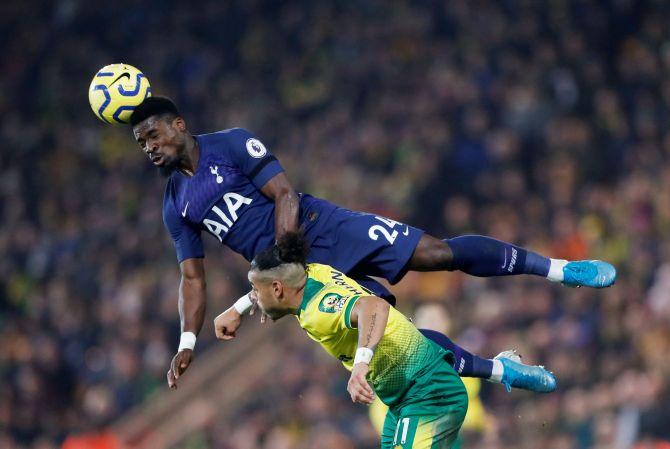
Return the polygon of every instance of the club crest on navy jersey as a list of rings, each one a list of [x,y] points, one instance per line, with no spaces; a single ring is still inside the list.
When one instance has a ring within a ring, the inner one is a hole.
[[[252,157],[257,158],[261,158],[266,155],[267,151],[264,145],[257,139],[253,138],[249,138],[246,142],[246,147],[248,152]]]
[[[220,184],[223,182],[223,178],[222,176],[218,174],[218,166],[210,166],[210,173],[216,176],[216,181],[219,185]]]

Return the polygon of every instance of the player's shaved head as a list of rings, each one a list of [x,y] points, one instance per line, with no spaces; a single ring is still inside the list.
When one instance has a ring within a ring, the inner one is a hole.
[[[289,232],[280,237],[276,245],[261,252],[252,261],[248,276],[253,288],[252,294],[255,295],[261,309],[274,320],[299,309],[302,293],[307,280],[307,274],[305,262],[308,249],[307,243],[302,232]]]
[[[308,250],[308,246],[304,236],[301,232],[287,232],[278,239],[277,244],[259,253],[251,262],[250,276],[253,274],[255,280],[262,282],[268,282],[274,280],[280,280],[290,287],[298,287],[304,282],[306,274],[305,268],[306,258]]]
[[[297,232],[287,232],[280,237],[275,245],[261,252],[255,256],[251,263],[251,268],[256,269],[261,271],[271,269],[283,264],[297,263],[301,265],[303,269],[306,267],[306,258],[309,249],[304,234],[299,231]]]
[[[266,283],[278,280],[285,284],[286,286],[296,288],[301,286],[305,282],[306,274],[304,267],[295,263],[285,264],[266,270],[251,269],[249,272],[250,281],[257,283]]]
[[[170,120],[180,116],[180,114],[174,102],[167,97],[154,96],[145,98],[134,110],[130,117],[130,124],[134,127],[150,117],[157,116],[165,117],[166,119]]]

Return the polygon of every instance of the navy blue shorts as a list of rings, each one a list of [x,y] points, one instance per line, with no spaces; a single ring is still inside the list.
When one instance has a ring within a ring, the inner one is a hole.
[[[328,216],[322,217],[324,221],[310,231],[315,233],[307,261],[330,265],[355,279],[363,279],[367,276],[381,277],[394,284],[401,280],[407,271],[407,265],[419,241],[423,234],[422,230],[382,217],[371,214],[352,211],[338,207]],[[375,283],[382,288],[381,284]]]

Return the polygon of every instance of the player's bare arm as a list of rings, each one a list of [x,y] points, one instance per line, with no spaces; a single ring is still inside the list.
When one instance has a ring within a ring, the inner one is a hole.
[[[283,172],[276,175],[272,178],[262,187],[261,192],[266,196],[274,201],[275,205],[275,210],[274,214],[275,222],[275,238],[277,239],[287,232],[297,231],[299,222],[299,207],[300,201],[298,196],[288,180],[287,176]]]
[[[275,222],[275,237],[278,238],[288,232],[293,232],[298,229],[299,215],[299,197],[291,185],[284,173],[279,173],[272,178],[262,187],[261,192],[266,196],[275,202],[275,210],[274,214]],[[230,340],[235,337],[235,333],[241,324],[244,313],[241,313],[240,307],[231,306],[231,307],[216,317],[214,321],[215,332],[218,339],[223,340]],[[261,322],[266,322],[266,316],[261,313]],[[255,310],[255,305],[250,310],[250,314],[253,314]]]
[[[180,265],[181,273],[181,280],[179,290],[179,301],[178,306],[180,318],[182,335],[189,333],[197,336],[203,325],[206,308],[206,286],[204,260],[200,258],[185,259]],[[192,359],[193,348],[183,348],[180,342],[180,349],[173,358],[167,376],[169,388],[177,388],[177,381],[181,375],[188,367]]]
[[[369,363],[375,348],[383,336],[387,324],[390,305],[381,298],[374,296],[366,296],[358,299],[351,313],[351,322],[354,327],[358,327],[358,348],[354,365],[348,384],[347,389],[351,396],[352,401],[364,404],[371,404],[375,396],[373,390],[367,381],[366,376],[369,369]]]
[[[272,178],[261,188],[261,192],[267,197],[274,201],[275,205],[274,217],[275,225],[275,236],[276,240],[287,232],[293,232],[297,231],[299,222],[299,212],[300,200],[298,195],[291,185],[286,175],[283,172],[276,175]],[[236,329],[241,325],[243,315],[240,311],[239,307],[231,307],[216,317],[214,321],[216,337],[222,340],[230,340],[234,338]],[[261,322],[266,322],[266,316],[261,313]],[[254,305],[251,309],[249,314],[253,314],[256,308]]]

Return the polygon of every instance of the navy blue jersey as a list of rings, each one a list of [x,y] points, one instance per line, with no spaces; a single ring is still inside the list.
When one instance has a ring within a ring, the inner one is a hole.
[[[178,261],[204,257],[201,233],[206,231],[249,261],[258,253],[272,245],[275,239],[274,202],[262,194],[261,189],[273,177],[283,171],[281,165],[259,140],[243,129],[236,128],[203,135],[195,136],[200,150],[198,165],[192,178],[176,172],[171,175],[166,188],[163,207],[163,218],[175,244]],[[382,277],[394,284],[406,274],[407,264],[424,232],[390,219],[370,214],[350,211],[306,194],[300,194],[299,224],[304,230],[310,249],[308,261],[330,265],[363,283],[376,294],[394,303],[393,295],[383,286],[367,276]]]
[[[194,176],[190,177],[178,172],[172,174],[166,187],[163,208],[164,222],[174,242],[178,261],[204,257],[201,233],[204,229],[224,244],[250,261],[259,252],[273,244],[275,237],[274,212],[274,202],[262,194],[261,189],[271,178],[283,171],[281,165],[259,140],[242,128],[234,128],[213,133],[195,136],[199,149],[199,160]],[[325,221],[316,218],[326,218],[335,209],[334,205],[307,195],[300,195],[300,224],[304,225],[309,243],[315,238],[315,228]]]

